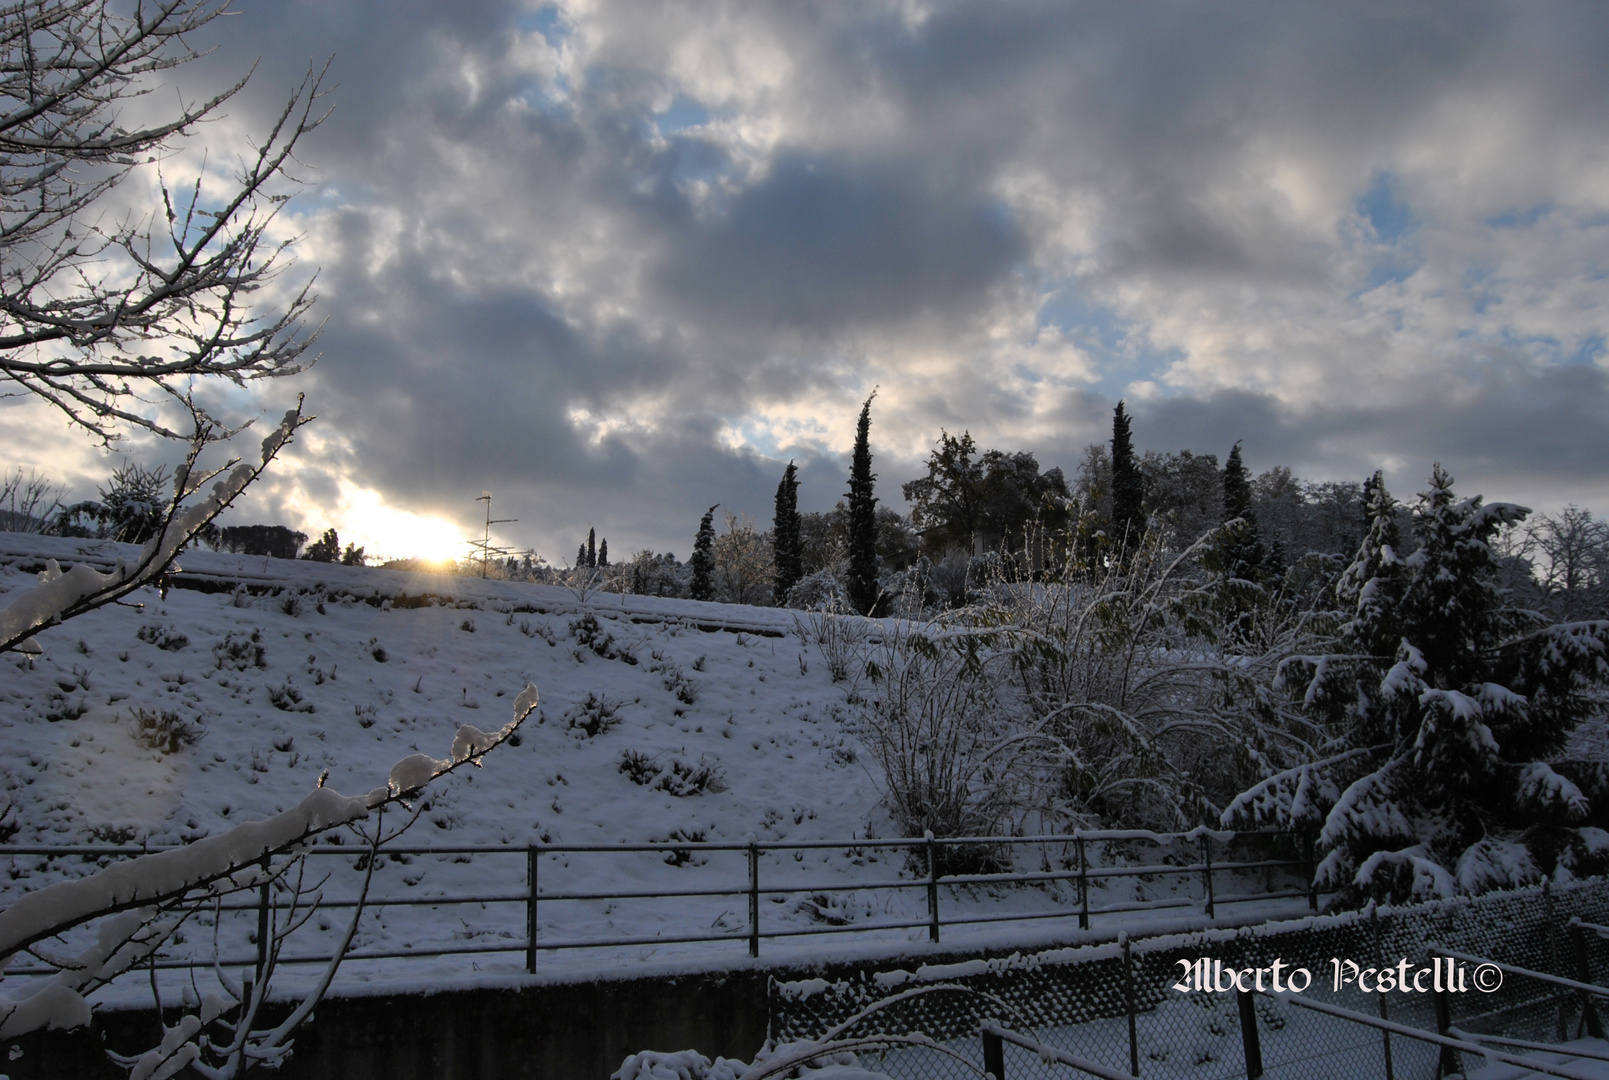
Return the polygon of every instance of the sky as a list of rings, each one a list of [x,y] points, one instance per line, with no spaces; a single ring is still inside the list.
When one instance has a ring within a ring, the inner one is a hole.
[[[319,418],[228,520],[281,522],[397,555],[463,551],[492,491],[501,541],[564,563],[593,526],[617,559],[645,546],[687,557],[700,515],[713,503],[767,522],[784,464],[800,463],[802,510],[827,510],[843,493],[858,407],[874,391],[871,437],[880,498],[894,505],[943,429],[1074,471],[1085,444],[1109,439],[1112,406],[1126,400],[1138,449],[1225,454],[1237,439],[1254,471],[1284,464],[1310,480],[1360,479],[1379,467],[1395,495],[1411,497],[1441,460],[1463,491],[1554,510],[1570,502],[1609,512],[1609,8],[1599,4],[888,2],[506,3],[489,0],[243,0],[204,31],[208,56],[170,74],[175,90],[197,96],[257,65],[248,86],[164,168],[225,162],[266,130],[307,67],[329,65],[331,115],[299,151],[301,188],[280,223],[301,236],[292,280],[317,270],[318,362],[305,374],[220,398],[242,415],[278,416],[300,391]],[[0,411],[4,464],[40,467],[87,496],[116,462],[37,405],[9,400]],[[126,453],[153,461],[172,451],[130,440]]]

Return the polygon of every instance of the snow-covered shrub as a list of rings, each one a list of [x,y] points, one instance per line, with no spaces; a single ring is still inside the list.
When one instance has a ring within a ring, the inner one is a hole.
[[[195,743],[204,736],[205,730],[198,720],[187,720],[175,711],[164,709],[148,709],[137,705],[130,713],[130,727],[134,738],[139,744],[160,754],[171,754]]]
[[[1598,826],[1609,824],[1609,793],[1600,764],[1563,758],[1573,728],[1603,711],[1601,690],[1609,671],[1609,621],[1548,625],[1538,614],[1510,602],[1492,546],[1502,530],[1528,515],[1526,508],[1454,497],[1451,479],[1438,464],[1411,517],[1416,550],[1407,555],[1402,548],[1397,507],[1376,475],[1371,491],[1369,531],[1334,591],[1346,621],[1328,647],[1290,658],[1271,687],[1301,708],[1316,737],[1306,760],[1268,775],[1237,798],[1222,817],[1226,823],[1321,826],[1319,882],[1338,891],[1338,904],[1470,893],[1555,876],[1568,878],[1590,863]]]
[[[620,721],[618,714],[619,704],[609,700],[603,695],[590,691],[586,700],[573,706],[564,713],[565,727],[591,738],[596,737],[616,727]]]
[[[173,627],[167,627],[156,624],[148,624],[139,628],[136,634],[138,640],[156,645],[157,648],[167,651],[175,651],[188,647],[189,637]]]
[[[831,569],[822,569],[806,575],[787,592],[784,606],[798,610],[823,612],[842,612],[848,610],[847,594],[837,573]]]
[[[637,656],[627,648],[617,645],[612,634],[605,629],[593,612],[587,611],[569,623],[568,634],[579,644],[605,659],[619,659],[631,665],[638,664]]]
[[[850,677],[860,662],[861,653],[869,633],[870,623],[857,616],[840,614],[832,611],[813,611],[795,618],[795,630],[805,642],[815,645],[821,654],[833,681],[840,682]]]
[[[268,698],[273,706],[282,711],[311,713],[316,711],[314,704],[303,699],[302,691],[287,679],[278,687],[269,687]]]
[[[695,855],[695,849],[691,847],[677,847],[663,853],[663,861],[668,865],[675,867],[692,866],[696,867],[705,865],[708,861],[707,856]],[[702,829],[688,829],[676,828],[662,836],[651,837],[652,843],[673,843],[702,844],[707,841],[707,833]]]
[[[986,637],[959,629],[930,635],[912,630],[890,634],[866,655],[857,733],[881,766],[889,810],[906,835],[944,837],[994,834],[1003,828],[1011,814],[1028,797],[1022,786],[1030,775],[1019,768],[1020,755],[1012,752],[1013,712],[1004,693],[1007,673],[1002,666],[1009,657]]]
[[[677,755],[650,755],[634,749],[628,749],[622,753],[617,769],[635,784],[661,790],[678,797],[687,797],[704,793],[725,791],[724,772],[718,763],[709,761],[702,755],[695,761],[689,761]]]
[[[244,671],[251,667],[263,668],[267,666],[260,630],[254,629],[249,636],[241,632],[228,631],[224,639],[213,647],[215,666],[220,670],[226,667],[239,671]]]

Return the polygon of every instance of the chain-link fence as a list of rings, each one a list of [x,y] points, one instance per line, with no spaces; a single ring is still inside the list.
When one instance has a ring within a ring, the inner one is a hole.
[[[859,980],[771,983],[771,1035],[783,1042],[817,1038],[879,1002],[919,986],[933,989],[869,1014],[853,1033],[925,1034],[981,1064],[984,1048],[979,1029],[992,1023],[1026,1038],[997,1047],[1006,1078],[1066,1078],[1080,1073],[1043,1047],[1119,1075],[1203,1080],[1260,1075],[1279,1078],[1425,1078],[1482,1064],[1474,1042],[1508,1054],[1531,1053],[1593,1032],[1585,984],[1607,985],[1609,967],[1609,881],[1597,879],[1477,897],[1132,941],[994,960],[863,975]],[[969,1075],[965,1067],[937,1051],[903,1048],[887,1053],[877,1067],[899,1080]]]

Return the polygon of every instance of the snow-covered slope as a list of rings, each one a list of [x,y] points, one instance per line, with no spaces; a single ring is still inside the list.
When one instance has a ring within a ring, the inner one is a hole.
[[[876,768],[855,738],[845,690],[790,612],[200,552],[185,556],[181,588],[135,594],[139,607],[107,607],[40,634],[42,657],[0,657],[0,727],[9,750],[0,763],[10,844],[178,844],[279,812],[307,794],[325,770],[337,792],[364,792],[384,782],[392,763],[417,751],[444,756],[460,722],[492,730],[507,721],[514,695],[530,681],[542,692],[541,712],[479,769],[432,785],[418,824],[401,842],[412,846],[502,845],[507,855],[410,855],[381,864],[373,894],[413,905],[370,910],[355,944],[359,954],[471,946],[511,951],[343,967],[341,985],[429,985],[520,976],[524,969],[526,844],[589,845],[685,840],[848,841],[851,846],[763,854],[762,926],[769,935],[872,922],[912,925],[851,938],[770,937],[764,956],[798,959],[869,950],[887,955],[927,951],[925,893],[904,854],[852,842],[899,833],[881,808]],[[746,962],[745,852],[545,853],[539,868],[542,895],[734,889],[730,895],[629,900],[542,900],[540,941],[654,939],[720,934],[731,942],[541,953],[540,969],[556,977],[643,965],[695,968]],[[113,561],[117,546],[0,533],[0,601],[28,586],[45,559]],[[942,890],[947,915],[1072,912],[1069,897],[1036,889],[977,886]],[[1023,945],[1080,937],[1059,919],[1013,927],[953,927],[944,941]],[[0,903],[48,881],[93,869],[82,861],[11,855]],[[1093,904],[1168,896],[1179,880],[1120,877]],[[287,953],[313,955],[339,935],[341,912],[329,911],[308,925]],[[340,897],[358,877],[351,857],[315,860],[314,874],[334,873],[325,896]],[[250,911],[225,917],[222,952],[249,958]],[[502,904],[431,904],[432,898],[475,895],[513,898]],[[1123,916],[1132,927],[1189,914],[1176,910]],[[894,879],[918,887],[849,891],[850,884]]]
[[[185,577],[219,589],[137,593],[141,608],[109,607],[39,635],[46,653],[31,665],[10,656],[0,695],[0,722],[9,746],[2,782],[14,803],[15,843],[121,840],[175,843],[282,810],[311,788],[323,769],[338,790],[364,790],[383,780],[391,762],[416,750],[441,753],[459,722],[502,723],[511,696],[531,680],[542,690],[541,716],[470,781],[434,798],[430,829],[410,836],[410,843],[614,843],[702,833],[709,838],[849,837],[863,832],[877,802],[876,787],[841,722],[843,695],[794,631],[791,612],[571,591],[553,587],[205,553],[185,556]],[[44,557],[79,558],[79,542],[0,533],[0,588],[23,589]],[[142,743],[137,729],[141,715],[171,716],[198,739],[171,751]],[[639,775],[682,776],[659,785],[635,783],[619,766],[630,755]],[[86,549],[111,560],[116,544]]]

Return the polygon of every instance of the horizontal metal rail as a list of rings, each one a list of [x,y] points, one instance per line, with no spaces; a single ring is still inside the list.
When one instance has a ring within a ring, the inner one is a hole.
[[[1288,1004],[1401,1036],[1465,1053],[1479,1055],[1493,1061],[1568,1080],[1594,1080],[1594,1075],[1580,1072],[1526,1058],[1503,1053],[1481,1044],[1416,1028],[1341,1007],[1307,999],[1291,994],[1259,993]],[[1555,1046],[1553,1051],[1568,1055],[1569,1051],[1562,1046]]]
[[[1104,1080],[1131,1080],[1129,1075],[1096,1062],[1045,1044],[994,1023],[982,1025],[982,1031],[1001,1040],[1033,1053],[1045,1062],[1055,1062]]]
[[[930,941],[938,942],[943,927],[1074,918],[1087,931],[1091,919],[1129,912],[1203,907],[1210,918],[1220,904],[1305,897],[1316,907],[1317,891],[1285,889],[1217,896],[1214,883],[1221,874],[1305,868],[1310,879],[1313,866],[1311,838],[1288,832],[1229,833],[1202,829],[1165,835],[1142,830],[1089,830],[1029,836],[936,838],[932,836],[876,839],[713,842],[674,840],[609,844],[457,845],[389,847],[374,856],[365,849],[330,843],[312,844],[288,856],[346,859],[361,871],[372,856],[379,869],[435,857],[465,866],[488,856],[524,856],[524,891],[478,895],[372,896],[365,899],[320,898],[318,906],[333,909],[433,908],[472,905],[512,905],[525,909],[525,934],[496,945],[451,944],[441,947],[349,953],[348,960],[374,960],[496,952],[525,952],[527,969],[535,972],[538,953],[570,950],[746,941],[751,956],[758,956],[760,940],[927,928]],[[540,934],[539,905],[557,902],[653,902],[704,897],[748,898],[748,919],[743,927],[715,933],[640,934],[569,940]],[[542,890],[539,879],[543,857],[660,855],[683,861],[717,852],[746,855],[749,880],[710,887],[636,890]],[[761,927],[760,898],[809,897],[914,889],[926,891],[926,916],[874,921],[825,918],[826,925]],[[851,853],[904,850],[909,876],[861,880],[761,885],[761,856],[812,850]],[[1051,887],[1060,907],[1047,911],[942,915],[941,892],[996,885]],[[946,874],[938,872],[947,852],[980,847],[1003,852],[1024,847],[1057,847],[1062,868],[1007,872]],[[1097,882],[1135,878],[1199,879],[1202,896],[1093,904],[1090,887]],[[0,856],[98,860],[135,857],[178,848],[31,845],[0,845]],[[1091,844],[1191,847],[1195,860],[1132,865],[1093,865],[1087,846]],[[1257,858],[1214,862],[1213,849],[1248,844],[1293,844],[1306,858]],[[286,907],[271,894],[286,887],[255,886],[257,901],[218,902],[216,911],[257,914],[262,927],[273,910]],[[157,959],[157,968],[206,967],[214,960]],[[279,964],[326,963],[330,957],[280,956]],[[261,941],[256,958],[220,960],[226,967],[267,960]],[[15,975],[44,973],[50,969],[21,966],[9,970]]]

